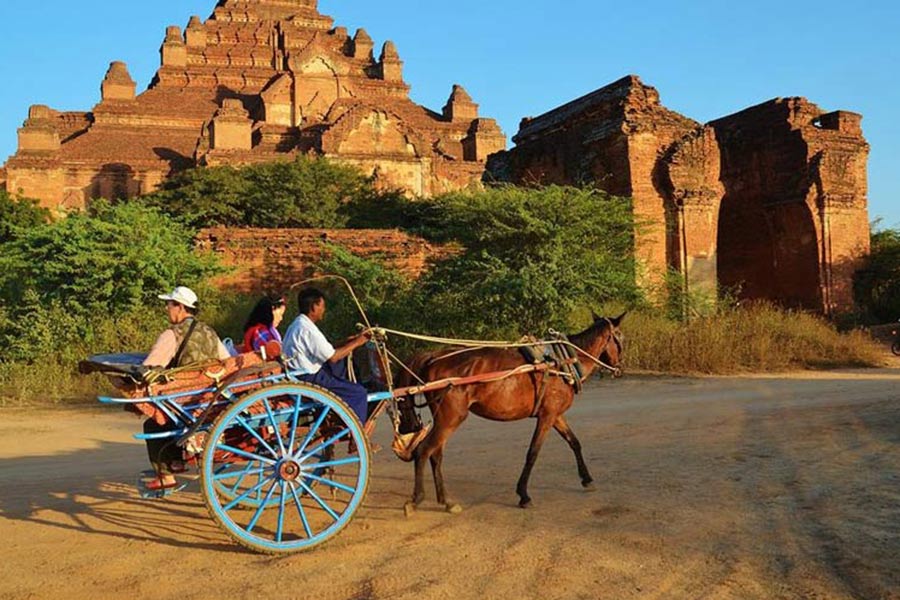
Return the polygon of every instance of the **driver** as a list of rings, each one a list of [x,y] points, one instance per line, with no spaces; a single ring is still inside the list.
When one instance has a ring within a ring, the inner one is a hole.
[[[324,318],[326,310],[326,302],[324,294],[316,288],[307,288],[300,291],[298,298],[300,315],[295,319],[286,332],[283,351],[290,369],[303,370],[305,374],[298,376],[300,380],[317,385],[335,393],[355,412],[361,423],[365,423],[368,409],[367,392],[363,386],[347,379],[344,359],[369,340],[370,334],[365,333],[351,337],[336,349],[328,341],[316,324]]]

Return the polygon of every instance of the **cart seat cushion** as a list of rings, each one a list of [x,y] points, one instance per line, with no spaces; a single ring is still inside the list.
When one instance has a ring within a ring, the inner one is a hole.
[[[147,353],[120,353],[118,354],[106,354],[94,355],[78,363],[79,372],[83,374],[100,373],[126,375],[141,381],[151,368],[142,364],[147,357]]]

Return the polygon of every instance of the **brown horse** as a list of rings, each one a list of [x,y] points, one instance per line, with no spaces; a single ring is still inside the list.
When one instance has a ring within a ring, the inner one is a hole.
[[[450,437],[468,416],[469,412],[493,421],[514,421],[536,416],[537,423],[527,454],[525,465],[517,484],[520,507],[527,508],[532,502],[526,490],[530,474],[549,429],[553,427],[565,440],[574,452],[582,485],[586,489],[593,489],[591,476],[583,458],[580,444],[564,417],[565,412],[572,406],[575,394],[574,387],[560,377],[542,372],[531,372],[512,376],[501,380],[446,388],[425,394],[433,417],[433,428],[415,451],[415,486],[412,499],[404,508],[408,517],[424,499],[424,476],[426,460],[431,462],[438,503],[452,513],[459,513],[462,507],[447,500],[442,471],[443,450]],[[411,362],[411,368],[422,381],[436,381],[451,377],[467,377],[479,374],[512,370],[525,364],[525,359],[517,349],[482,348],[464,352],[448,349],[418,355]],[[587,353],[618,371],[622,350],[620,327],[624,314],[616,318],[595,317],[592,325],[583,332],[570,336],[570,341]],[[400,405],[403,424],[409,425],[417,420],[412,398],[405,398]],[[597,363],[579,355],[585,379],[598,368]],[[409,374],[403,373],[398,387],[415,384]]]

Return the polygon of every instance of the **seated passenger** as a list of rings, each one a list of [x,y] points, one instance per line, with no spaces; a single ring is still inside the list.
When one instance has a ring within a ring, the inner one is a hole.
[[[347,380],[344,360],[356,349],[365,344],[370,337],[366,333],[351,337],[336,350],[328,341],[316,325],[325,317],[326,305],[324,294],[320,290],[313,288],[308,288],[301,291],[298,298],[300,314],[289,327],[285,335],[283,354],[286,358],[289,367],[307,372],[298,379],[326,388],[333,392],[345,402],[357,415],[361,423],[365,423],[368,411],[367,392],[363,386]]]
[[[171,325],[159,336],[143,364],[152,367],[172,368],[211,361],[228,359],[230,355],[214,330],[196,319],[198,296],[187,287],[178,286],[171,293],[157,296],[166,302],[167,317]],[[154,479],[145,483],[146,488],[153,491],[174,487],[177,483],[173,474],[184,470],[182,449],[175,443],[175,437],[146,440],[150,461],[158,476]],[[152,418],[144,421],[144,432],[150,434],[171,431],[173,424],[160,426]]]
[[[243,352],[258,351],[268,343],[274,341],[281,345],[282,338],[277,328],[282,321],[286,310],[285,300],[281,297],[276,298],[264,297],[256,304],[244,326],[244,337]]]

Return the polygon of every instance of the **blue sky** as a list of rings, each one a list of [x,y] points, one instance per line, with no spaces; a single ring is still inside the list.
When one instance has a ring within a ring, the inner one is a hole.
[[[883,217],[885,226],[900,226],[900,15],[900,2],[879,1],[838,2],[833,0],[777,2],[668,1],[610,2],[603,0],[571,0],[567,2],[495,0],[441,2],[409,0],[320,0],[320,10],[351,30],[364,26],[378,45],[388,38],[398,45],[414,100],[438,111],[444,105],[453,83],[462,83],[481,107],[481,115],[497,118],[510,139],[523,116],[536,115],[633,72],[658,89],[665,106],[704,122],[775,97],[805,96],[826,110],[846,109],[864,114],[863,129],[872,149],[869,166],[870,218]],[[0,2],[0,21],[5,25],[0,47],[0,162],[16,150],[16,133],[31,104],[42,103],[62,110],[89,110],[99,99],[99,84],[111,60],[124,60],[142,91],[159,65],[158,49],[167,24],[185,25],[190,15],[209,16],[216,0],[80,0],[37,0]]]

